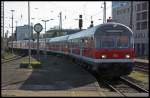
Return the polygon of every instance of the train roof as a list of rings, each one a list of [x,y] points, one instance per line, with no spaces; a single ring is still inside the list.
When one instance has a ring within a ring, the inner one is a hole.
[[[73,34],[62,36],[51,38],[46,38],[46,42],[51,42],[66,41],[72,39],[81,38],[85,37],[89,37],[93,36],[97,34],[100,34],[99,29],[100,31],[105,28],[106,29],[110,27],[111,26],[116,27],[114,26],[118,27],[121,26],[126,28],[127,29],[133,34],[132,30],[128,27],[120,23],[111,22],[107,22],[109,23],[100,24],[91,28],[78,32]],[[25,42],[30,41],[28,40],[20,40],[20,42]],[[45,39],[39,39],[39,42],[41,42],[45,41]],[[37,42],[37,40],[36,38],[34,42]],[[32,42],[34,40],[29,40]],[[120,26],[117,26],[118,25]]]
[[[85,37],[90,37],[95,35],[99,33],[98,30],[99,29],[103,28],[104,27],[108,27],[110,25],[118,26],[117,25],[124,27],[130,31],[131,31],[132,35],[133,33],[130,28],[120,23],[110,22],[108,23],[106,23],[95,26],[89,29],[84,30],[76,33],[74,34],[69,35],[69,36],[68,40],[73,39]]]
[[[51,39],[52,38],[46,38],[46,42],[49,42]]]
[[[47,42],[54,42],[63,41],[67,41],[69,36],[70,35],[64,35],[66,36],[61,36],[52,38]]]
[[[93,36],[95,32],[99,25],[94,27],[93,27],[89,29],[84,30],[70,35],[68,39],[70,40],[71,39],[80,38],[84,37],[88,37]]]
[[[17,41],[12,41],[15,42],[28,42],[30,40],[19,40]],[[30,41],[32,41],[31,39]]]

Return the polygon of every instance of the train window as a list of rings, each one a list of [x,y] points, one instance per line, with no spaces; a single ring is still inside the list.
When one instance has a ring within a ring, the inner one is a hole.
[[[106,36],[108,37],[104,36],[101,38],[101,47],[104,48],[114,48],[115,46],[115,41],[113,37],[111,36]]]
[[[129,41],[128,36],[119,36],[117,39],[117,47],[120,48],[124,48],[128,47],[129,43]]]

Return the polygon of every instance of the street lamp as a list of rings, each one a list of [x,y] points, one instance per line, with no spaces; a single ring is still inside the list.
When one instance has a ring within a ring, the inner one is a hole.
[[[32,28],[31,35],[32,41],[34,39],[33,36],[33,34],[34,30]],[[34,25],[33,21],[31,23],[31,27],[34,27]],[[36,18],[31,18],[31,20],[35,20],[34,19]]]
[[[18,34],[17,29],[17,25],[18,21],[14,21],[16,22],[16,36],[14,36],[15,38],[16,41],[17,39],[17,32]]]
[[[29,67],[31,64],[31,43],[30,45],[31,32],[30,19],[30,2],[28,0],[28,30],[29,42],[29,47],[28,50],[29,48],[28,54],[29,52]]]
[[[46,22],[47,22],[51,20],[41,20],[41,21],[45,22],[45,36],[46,34]],[[46,35],[45,37],[45,58],[46,56]]]
[[[12,54],[13,52],[13,12],[16,10],[10,10],[12,13]]]

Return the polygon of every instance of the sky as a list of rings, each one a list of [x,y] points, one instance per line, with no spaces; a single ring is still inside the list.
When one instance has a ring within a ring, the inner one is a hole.
[[[45,26],[44,22],[40,20],[44,20],[55,19],[50,21],[46,23],[46,30],[51,30],[49,29],[59,25],[59,13],[62,12],[62,28],[65,29],[74,29],[79,28],[78,25],[78,20],[75,19],[79,19],[79,15],[82,14],[83,20],[83,29],[87,29],[87,27],[89,27],[91,19],[91,15],[94,22],[94,26],[103,23],[103,2],[101,1],[69,1],[61,1],[63,2],[57,1],[58,2],[50,1],[30,1],[30,20],[33,25],[37,23],[41,23],[43,27],[44,28]],[[13,12],[14,22],[13,21],[14,27],[18,26],[22,26],[26,24],[28,24],[28,2],[22,1],[5,1],[4,4],[4,26],[5,26],[4,31],[5,33],[8,29],[9,33],[8,36],[10,36],[12,31],[11,32],[12,21],[11,16],[12,18],[12,12],[9,10],[16,10]],[[111,7],[112,4],[111,1],[107,1],[106,4],[106,19],[112,16]],[[44,29],[43,30],[41,33],[44,33]]]

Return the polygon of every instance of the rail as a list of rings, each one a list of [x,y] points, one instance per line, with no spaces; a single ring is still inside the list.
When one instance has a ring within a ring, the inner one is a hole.
[[[24,54],[20,55],[22,56],[16,56],[3,60],[2,63],[3,64],[14,60],[22,58],[22,57],[26,55]]]
[[[122,77],[121,76],[117,82],[120,82],[120,84],[113,84],[112,81],[108,80],[103,80],[103,84],[104,82],[105,84],[106,85],[112,90],[116,92],[121,96],[127,97],[126,93],[130,92],[128,93],[132,92],[139,93],[148,93],[150,92],[146,90],[137,85],[126,79]]]
[[[142,64],[144,65],[140,64],[135,64],[134,69],[135,70],[141,71],[144,72],[149,72],[149,68],[148,64],[146,65]]]

